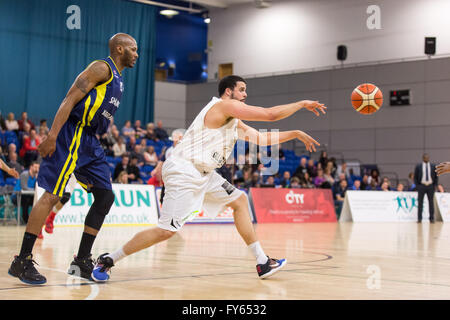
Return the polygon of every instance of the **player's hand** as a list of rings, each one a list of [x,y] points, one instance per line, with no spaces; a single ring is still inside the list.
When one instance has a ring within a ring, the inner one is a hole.
[[[318,101],[304,100],[302,102],[301,100],[302,108],[308,109],[307,110],[312,112],[318,116],[320,115],[319,111],[321,111],[324,115],[326,112],[325,110],[328,108],[323,104],[319,103]]]
[[[319,143],[309,135],[302,131],[298,131],[297,136],[298,134],[297,138],[305,144],[306,148],[309,152],[315,152],[316,150],[316,149],[315,145],[320,146],[320,143]]]
[[[38,150],[41,157],[43,158],[47,156],[52,156],[56,149],[56,138],[51,138],[53,137],[49,136],[38,146]]]
[[[8,174],[17,179],[19,178],[19,173],[13,168],[11,168],[8,172]]]
[[[443,162],[436,166],[435,172],[436,172],[438,176],[442,175],[443,174],[450,173],[450,162]]]

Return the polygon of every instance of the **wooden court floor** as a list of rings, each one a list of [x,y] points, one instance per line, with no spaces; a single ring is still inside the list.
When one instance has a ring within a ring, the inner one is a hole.
[[[256,231],[267,254],[276,258],[286,257],[289,262],[284,270],[265,280],[258,279],[253,259],[233,225],[187,225],[176,235],[168,241],[124,259],[113,268],[110,283],[98,284],[66,275],[67,268],[77,250],[82,231],[81,227],[58,227],[52,235],[44,234],[44,240],[38,240],[35,249],[35,260],[41,265],[36,267],[47,277],[48,283],[42,286],[29,286],[8,275],[7,271],[14,255],[18,253],[25,227],[9,226],[0,226],[0,299],[102,299],[143,299],[174,300],[191,299],[195,300],[288,299],[450,299],[450,225],[439,222],[431,225],[426,222],[419,224],[407,223],[325,223],[303,224],[265,224],[255,225]],[[95,256],[115,250],[143,227],[104,227],[98,236],[93,252]]]

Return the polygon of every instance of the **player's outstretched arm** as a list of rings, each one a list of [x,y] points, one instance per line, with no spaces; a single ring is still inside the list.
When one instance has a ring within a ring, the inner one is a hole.
[[[9,167],[4,161],[0,159],[0,166],[1,170],[5,171],[7,173],[17,179],[19,178],[19,173],[14,169]]]
[[[322,113],[325,114],[327,107],[317,101],[305,100],[289,104],[276,106],[268,108],[248,105],[240,101],[231,99],[217,103],[218,108],[224,116],[228,118],[230,117],[248,121],[276,121],[281,120],[290,116],[301,109],[305,109],[312,112],[318,116]]]
[[[105,82],[110,78],[110,71],[108,66],[106,63],[99,61],[95,61],[88,66],[83,72],[79,74],[60,106],[56,114],[47,139],[40,144],[38,148],[39,152],[42,157],[51,156],[54,152],[56,148],[56,139],[62,127],[67,120],[74,106],[92,89],[98,84]]]
[[[240,120],[238,123],[238,135],[239,139],[257,144],[263,146],[278,144],[295,139],[298,139],[304,143],[306,148],[310,152],[316,152],[316,146],[320,146],[320,143],[304,132],[299,130],[295,130],[278,132],[264,132],[262,133],[251,127],[247,125]]]
[[[448,173],[450,173],[450,162],[442,162],[436,166],[435,172],[436,172],[438,176]]]

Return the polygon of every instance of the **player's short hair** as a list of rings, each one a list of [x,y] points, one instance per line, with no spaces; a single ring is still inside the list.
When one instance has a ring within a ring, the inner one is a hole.
[[[221,79],[219,83],[218,88],[219,97],[220,97],[224,94],[226,89],[228,88],[232,90],[235,88],[237,82],[241,81],[242,82],[246,83],[246,82],[242,77],[234,75],[229,75],[231,76],[227,76]]]

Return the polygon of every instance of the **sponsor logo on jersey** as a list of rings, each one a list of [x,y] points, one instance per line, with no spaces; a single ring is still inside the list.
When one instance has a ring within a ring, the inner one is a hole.
[[[102,115],[110,121],[112,121],[113,117],[108,111],[104,110],[102,114]]]
[[[111,104],[117,107],[118,108],[120,104],[120,102],[117,98],[113,97],[112,96],[109,102]]]

